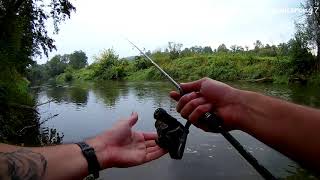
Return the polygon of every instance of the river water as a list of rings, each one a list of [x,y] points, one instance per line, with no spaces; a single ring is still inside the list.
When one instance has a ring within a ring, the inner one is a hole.
[[[38,107],[43,120],[55,114],[59,114],[58,116],[46,122],[43,126],[57,129],[58,132],[64,134],[63,143],[70,143],[80,141],[93,136],[112,126],[116,121],[122,117],[127,117],[134,111],[139,113],[139,120],[134,129],[141,131],[155,131],[154,124],[153,113],[158,107],[162,107],[179,120],[184,123],[184,121],[175,110],[176,103],[168,97],[169,91],[173,89],[171,84],[164,82],[135,82],[106,81],[94,83],[75,83],[62,86],[50,85],[46,85],[41,87],[37,94],[39,103],[53,99],[53,102]],[[170,159],[169,155],[166,155],[160,159],[137,167],[122,169],[113,168],[105,170],[101,172],[101,179],[113,179],[130,180],[134,179],[147,180],[174,180],[181,179],[185,180],[198,179],[262,179],[260,175],[246,162],[222,136],[218,134],[206,133],[194,127],[191,127],[185,152],[183,159],[179,161]],[[284,178],[296,175],[301,177],[301,173],[296,172],[298,166],[294,162],[245,133],[238,131],[231,132],[247,149],[251,153],[268,169],[278,177]],[[320,96],[318,87],[308,87],[297,85],[254,84],[239,82],[237,83],[227,83],[233,86],[243,89],[257,91],[269,95],[274,96],[297,103],[315,107],[320,107]]]

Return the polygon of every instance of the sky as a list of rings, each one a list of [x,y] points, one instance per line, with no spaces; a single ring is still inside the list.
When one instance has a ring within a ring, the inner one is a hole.
[[[229,47],[235,44],[252,48],[253,44],[256,40],[261,40],[264,45],[268,43],[271,45],[287,41],[292,38],[295,31],[294,20],[301,18],[302,10],[300,6],[303,0],[194,0],[70,0],[77,9],[76,12],[71,15],[71,19],[67,20],[60,25],[60,32],[52,35],[58,50],[51,52],[48,57],[37,58],[37,62],[40,64],[44,63],[57,54],[69,54],[76,50],[82,50],[87,54],[89,63],[94,61],[94,56],[98,56],[103,50],[111,48],[121,57],[133,56],[140,54],[125,40],[128,38],[140,47],[150,51],[166,48],[169,41],[175,42],[183,44],[183,48],[197,45],[200,46],[209,46],[216,48],[223,43]],[[53,30],[52,25],[48,22],[48,29],[50,33]]]

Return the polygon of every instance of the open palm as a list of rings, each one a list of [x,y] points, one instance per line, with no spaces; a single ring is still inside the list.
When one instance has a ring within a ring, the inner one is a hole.
[[[155,142],[157,135],[156,133],[152,133],[136,132],[131,129],[136,123],[138,119],[138,113],[133,113],[128,119],[119,121],[109,130],[96,137],[96,141],[103,142],[102,148],[103,150],[101,154],[103,158],[102,165],[104,167],[129,167],[139,165],[151,161],[160,157],[166,153],[166,151],[159,147]]]

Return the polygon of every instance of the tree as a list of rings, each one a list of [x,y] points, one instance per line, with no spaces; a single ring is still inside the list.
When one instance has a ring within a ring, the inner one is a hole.
[[[49,72],[50,77],[54,77],[64,72],[68,64],[69,63],[65,60],[67,60],[64,54],[64,56],[59,55],[55,55],[51,60],[46,63],[48,74]]]
[[[302,7],[306,9],[305,13],[305,17],[301,23],[297,23],[298,31],[302,31],[302,32],[306,33],[308,39],[308,43],[316,47],[317,49],[317,64],[319,69],[320,67],[320,13],[319,8],[320,4],[320,0],[306,0],[304,5]]]
[[[152,63],[148,60],[145,58],[140,56],[136,56],[134,60],[135,61],[134,64],[136,69],[139,70],[146,69],[150,67],[151,65],[152,67]]]
[[[149,56],[153,55],[152,54],[150,50],[148,50],[145,54]]]
[[[126,71],[125,66],[127,66],[128,62],[124,60],[119,59],[119,56],[112,49],[108,49],[103,51],[100,56],[95,58],[96,60],[95,64],[90,65],[93,69],[94,75],[92,76],[98,79],[108,80],[113,79],[120,79],[126,76]]]
[[[181,56],[184,57],[188,57],[193,55],[194,54],[191,50],[190,48],[185,48],[185,49],[181,51]]]
[[[230,45],[230,48],[232,52],[236,52],[236,45],[232,45],[231,47]]]
[[[101,71],[105,71],[103,70],[107,69],[116,64],[119,58],[119,57],[115,52],[113,49],[107,49],[102,52],[99,57],[95,57],[95,64],[96,62],[99,66],[99,68],[97,68]],[[101,73],[103,72],[98,72]]]
[[[230,46],[231,51],[235,53],[238,52],[243,52],[244,50],[245,49],[241,46],[235,45],[231,45],[233,46]]]
[[[83,51],[79,50],[81,51],[75,51],[71,54],[68,56],[69,60],[69,65],[74,69],[80,69],[86,67],[88,64],[87,59],[88,59],[86,55]]]
[[[212,54],[213,52],[211,47],[209,46],[205,46],[203,49],[203,53],[208,54]]]
[[[36,84],[43,82],[46,80],[48,80],[50,78],[48,73],[48,69],[46,68],[46,64],[40,65],[39,66],[36,62],[35,64],[33,64],[29,67],[27,69],[27,78],[31,83]]]
[[[280,43],[277,48],[278,52],[278,54],[282,56],[286,56],[289,55],[289,45],[286,43]]]
[[[33,62],[31,58],[32,56],[41,55],[41,51],[47,56],[49,51],[51,51],[56,48],[54,44],[54,40],[48,36],[45,24],[49,18],[53,21],[56,34],[59,30],[58,25],[67,18],[69,18],[71,13],[76,8],[67,0],[52,0],[48,1],[36,0],[0,0],[0,67],[5,67],[14,68],[21,72],[23,72],[27,66]]]
[[[168,48],[170,55],[170,59],[175,59],[179,57],[181,52],[181,49],[183,45],[180,43],[168,42]]]
[[[304,74],[310,72],[314,64],[313,57],[309,50],[307,41],[305,40],[305,36],[302,34],[296,33],[295,36],[296,37],[292,39],[288,42],[289,50],[288,52],[291,58],[292,63],[294,68],[294,73],[300,73]]]
[[[203,48],[200,46],[194,46],[190,48],[191,52],[195,53],[193,54],[198,54],[203,53]]]
[[[261,41],[260,40],[256,40],[256,42],[254,44],[254,51],[257,52],[262,48],[264,47]]]
[[[218,46],[217,51],[218,52],[228,52],[229,51],[225,44],[222,44]]]

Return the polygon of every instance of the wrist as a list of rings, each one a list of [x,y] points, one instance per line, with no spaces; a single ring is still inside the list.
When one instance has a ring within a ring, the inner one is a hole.
[[[111,154],[109,154],[110,150],[109,152],[108,148],[99,137],[95,137],[95,138],[90,139],[85,142],[92,147],[95,151],[98,161],[100,165],[101,169],[111,168],[112,167],[110,162],[111,160]]]
[[[232,92],[229,96],[228,99],[231,109],[228,109],[227,118],[227,126],[231,127],[233,129],[244,130],[245,126],[246,128],[247,120],[247,115],[246,109],[247,109],[246,105],[247,101],[247,91],[242,90],[234,88]]]
[[[250,100],[251,98],[255,98],[252,92],[243,90],[236,89],[237,93],[236,91],[235,103],[235,107],[234,111],[236,115],[235,120],[235,122],[237,129],[247,132],[248,127],[252,122],[249,120],[251,119],[250,106],[249,108]]]

